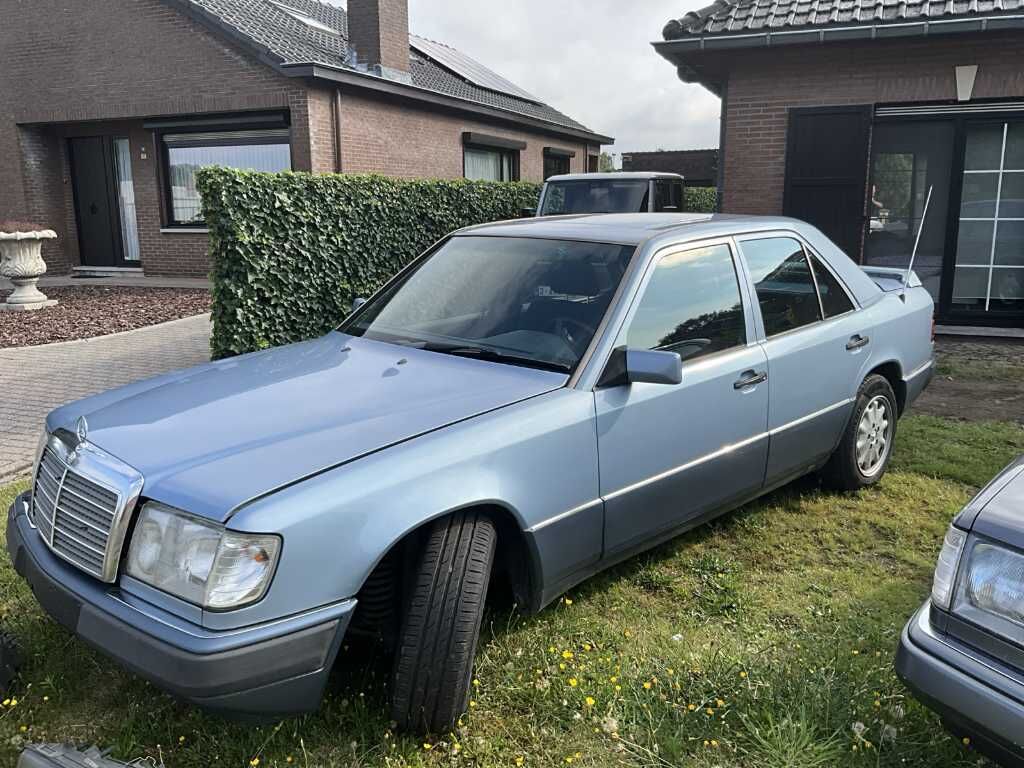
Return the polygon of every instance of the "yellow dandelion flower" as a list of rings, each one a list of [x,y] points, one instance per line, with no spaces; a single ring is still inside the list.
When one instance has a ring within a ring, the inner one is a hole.
[[[19,729],[21,733],[23,733],[27,732],[28,729],[26,725],[21,725]]]
[[[573,761],[573,757],[571,756],[566,756],[564,759],[566,764],[571,764]]]
[[[573,604],[573,600],[569,598],[564,598],[564,602],[566,606],[570,606]]]
[[[618,677],[616,676],[611,676],[609,679],[610,682],[614,684],[615,683],[618,681]]]
[[[596,702],[594,698],[590,696],[585,697],[585,702],[588,707],[592,707],[594,706]]]
[[[584,643],[583,646],[583,650],[587,652],[591,651],[592,647],[589,643]]]
[[[747,677],[747,673],[745,671],[741,671],[739,674],[740,678],[743,679]]]
[[[580,759],[582,757],[582,753],[580,752],[577,752],[573,754],[576,759]]]
[[[874,702],[874,706],[877,708],[879,708],[881,706],[881,702],[880,701],[876,699]]]
[[[292,755],[288,755],[286,758],[286,763],[290,764],[292,763],[294,759]]]
[[[623,634],[626,638],[632,637],[633,633],[630,629],[625,629]]]
[[[706,747],[710,746],[710,742],[708,740],[704,740],[703,744],[705,748]]]
[[[46,695],[44,696],[43,697],[43,702],[47,702],[49,701],[49,697],[50,696]]]
[[[621,685],[615,685],[615,691],[617,692],[621,692]]]
[[[571,659],[575,656],[574,655],[572,651],[567,649],[562,652],[562,658],[566,659],[567,660]]]
[[[460,743],[456,742],[453,746],[453,751],[456,752],[460,752],[462,748]]]
[[[968,737],[963,737],[962,742],[964,746],[969,746],[971,742],[970,738]]]
[[[475,700],[471,700],[469,703],[470,708],[474,708],[477,706],[477,702]]]
[[[472,683],[474,687],[478,687],[480,686],[480,682],[479,679],[474,679],[472,682]]]
[[[718,740],[711,740],[711,746],[714,748],[718,748],[719,744],[717,741]]]
[[[566,665],[564,662],[560,662],[562,663],[559,663],[559,668],[560,670],[564,670],[566,669]]]
[[[720,699],[716,699],[716,705],[720,708],[725,706],[726,702],[723,700],[719,698]]]
[[[577,687],[578,683],[578,681],[576,678],[572,677],[573,678],[569,678],[568,683],[571,687]]]
[[[516,766],[522,766],[524,763],[524,758],[521,756],[519,756],[515,758],[515,762]]]
[[[852,655],[856,656],[859,655],[859,650],[855,649],[853,650],[852,651]]]
[[[10,700],[11,699],[7,698],[2,701],[2,706],[6,707],[10,705]]]
[[[425,742],[422,746],[425,751],[430,751],[433,747],[433,745]]]
[[[187,738],[183,735],[181,735],[180,737],[179,735],[178,742],[180,743],[184,743],[186,739]]]
[[[550,653],[554,653],[556,652],[556,648],[553,646],[549,646],[548,651]]]
[[[652,685],[650,681],[645,681],[643,684],[643,688],[646,690],[650,690],[652,687]]]
[[[687,707],[689,711],[695,711],[696,709],[696,705],[692,703],[689,703]]]
[[[672,668],[667,668],[666,673],[667,671],[667,675],[672,676],[674,673],[674,669]]]
[[[250,760],[249,765],[253,767],[251,768],[255,768],[260,764],[260,760],[259,757],[255,757]]]
[[[714,713],[714,709],[710,707],[707,707],[705,711],[707,715],[713,715]]]
[[[9,706],[13,707],[17,706],[18,702],[17,698],[11,698]]]

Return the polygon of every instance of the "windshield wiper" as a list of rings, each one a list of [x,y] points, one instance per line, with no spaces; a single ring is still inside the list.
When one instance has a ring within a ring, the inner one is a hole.
[[[496,349],[474,346],[451,346],[432,344],[428,344],[424,349],[457,356],[526,367],[563,373],[571,373],[571,366],[566,364],[507,353]]]

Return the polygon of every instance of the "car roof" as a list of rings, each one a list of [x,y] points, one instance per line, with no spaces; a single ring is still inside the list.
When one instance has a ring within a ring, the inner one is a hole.
[[[682,241],[752,232],[785,229],[802,231],[806,225],[795,219],[785,217],[720,214],[670,213],[622,213],[540,217],[519,219],[472,226],[458,231],[455,235],[522,237],[616,243],[636,246],[655,238]]]
[[[571,181],[628,180],[666,178],[684,180],[683,176],[679,174],[666,172],[607,172],[603,173],[577,173],[554,175],[547,178],[546,182]]]

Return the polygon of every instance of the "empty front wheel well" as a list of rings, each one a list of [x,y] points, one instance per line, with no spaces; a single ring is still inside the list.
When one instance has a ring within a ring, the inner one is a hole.
[[[902,370],[900,365],[895,361],[890,361],[875,367],[868,375],[876,374],[884,377],[889,383],[896,397],[896,402],[898,415],[902,415],[906,402],[906,385],[902,377]]]

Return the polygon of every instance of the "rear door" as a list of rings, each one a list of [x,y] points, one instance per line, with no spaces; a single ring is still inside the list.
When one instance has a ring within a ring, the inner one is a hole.
[[[740,281],[730,241],[721,241],[663,252],[651,265],[617,340],[617,346],[675,351],[684,359],[682,382],[676,386],[641,383],[600,388],[595,392],[602,496],[606,503],[605,552],[611,557],[637,550],[699,515],[753,494],[761,488],[767,455],[766,425],[768,402],[766,355],[754,339],[745,284]]]
[[[870,334],[860,325],[865,321],[838,277],[792,233],[764,233],[740,239],[739,244],[758,306],[759,332],[768,361],[770,400],[768,423],[770,445],[765,484],[778,485],[806,472],[833,452],[847,423],[865,357],[871,343]]]
[[[869,139],[872,110],[870,105],[790,109],[787,142],[786,170],[783,213],[813,224],[830,238],[850,257],[859,262],[865,213]]]

